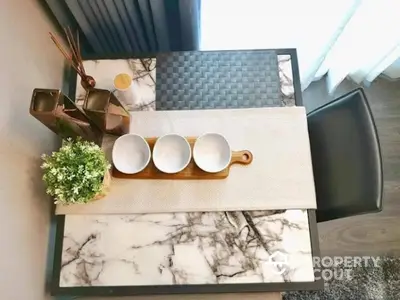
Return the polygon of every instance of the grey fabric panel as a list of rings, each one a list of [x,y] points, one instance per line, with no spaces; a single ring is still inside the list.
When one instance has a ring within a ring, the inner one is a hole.
[[[179,10],[187,13],[180,14],[180,23],[182,24],[181,29],[181,39],[186,42],[183,44],[191,45],[195,49],[199,49],[199,45],[200,27],[198,20],[200,20],[200,2],[195,1],[179,0]],[[184,50],[193,50],[191,49],[181,49]],[[195,31],[195,33],[192,32]]]
[[[98,1],[94,0],[89,1],[77,1],[78,5],[83,12],[87,20],[90,25],[90,31],[98,37],[101,44],[107,49],[112,49],[113,44],[110,39],[107,38],[108,34],[106,30],[104,30],[103,26],[107,26],[107,24],[101,16],[96,13],[93,9]],[[100,8],[102,5],[100,3]]]
[[[277,57],[275,51],[266,50],[264,51],[229,51],[195,52],[178,52],[161,54],[157,56],[156,75],[156,110],[180,110],[226,108],[243,108],[277,106],[281,106],[280,86]]]
[[[119,0],[115,1],[103,0],[103,2],[109,13],[112,21],[112,23],[107,25],[114,27],[118,34],[119,39],[123,46],[125,51],[134,52],[138,50],[138,48],[134,41],[134,37],[132,35],[129,39],[128,37],[126,29],[125,29],[128,24],[126,24],[126,19],[122,13],[120,9],[118,4],[122,4],[124,6]]]
[[[158,51],[166,51],[170,50],[170,46],[168,28],[166,12],[165,7],[166,3],[164,1],[154,0],[148,0],[150,4],[156,38],[158,43]]]
[[[143,26],[149,41],[149,44],[151,51],[156,51],[157,48],[158,50],[158,44],[155,36],[154,35],[154,25],[151,10],[150,4],[149,4],[148,0],[138,0],[138,4],[140,8],[141,13],[143,22]]]
[[[89,21],[86,16],[85,11],[81,6],[79,1],[73,0],[66,0],[66,4],[67,4],[71,12],[74,16],[76,20],[92,47],[96,49],[100,52],[109,52],[110,50],[107,45],[103,45],[101,41],[103,37],[98,35],[100,31],[92,31],[93,25]],[[83,6],[86,6],[85,2]]]
[[[76,23],[80,27],[92,49],[97,54],[101,54],[106,58],[109,54],[171,51],[194,50],[198,49],[199,42],[200,6],[200,0],[72,0],[59,0],[65,1],[64,6],[66,13],[62,13],[61,6],[50,0],[45,0],[51,3],[52,10],[56,11],[61,23],[67,23],[66,14],[70,14],[69,23]]]
[[[120,51],[121,47],[122,47],[120,43],[114,28],[107,25],[112,22],[109,14],[105,6],[101,2],[101,5],[98,4],[98,1],[94,0],[88,0],[88,2],[93,11],[92,18],[96,20],[97,30],[102,31],[103,37],[107,37],[109,38],[102,41],[108,45],[106,46],[114,51]]]
[[[112,44],[110,48],[117,49],[112,51],[121,52],[124,48],[123,44],[120,39],[118,33],[117,29],[113,24],[112,17],[109,11],[104,3],[108,0],[90,0],[93,2],[97,5],[101,13],[101,14],[96,17],[101,20],[102,25],[106,28],[107,32],[106,36],[108,40],[108,42]]]
[[[149,49],[150,49],[149,45],[146,40],[145,36],[148,35],[145,28],[140,21],[141,17],[138,10],[138,5],[140,4],[135,5],[135,2],[131,0],[123,0],[125,5],[127,17],[131,25],[129,32],[134,32],[133,35],[137,40],[137,43],[140,51],[145,51]],[[155,51],[155,46],[152,50],[150,51]]]

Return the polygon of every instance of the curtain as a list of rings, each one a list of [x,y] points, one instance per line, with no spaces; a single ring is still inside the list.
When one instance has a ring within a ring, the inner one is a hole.
[[[90,46],[90,51],[99,56],[105,57],[116,54],[167,51],[195,50],[199,48],[200,21],[200,0],[46,0],[47,4],[57,19],[61,26],[79,27],[83,33]]]
[[[347,77],[358,83],[368,84],[372,81],[400,56],[400,1],[390,0],[305,0],[301,1],[289,0],[202,0],[201,23],[202,32],[200,49],[205,50],[239,49],[284,48],[297,48],[301,81],[303,91],[313,80],[319,79],[326,74],[329,93],[333,92],[340,82]]]

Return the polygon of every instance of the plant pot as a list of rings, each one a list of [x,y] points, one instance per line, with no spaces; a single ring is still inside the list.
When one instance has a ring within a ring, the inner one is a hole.
[[[106,170],[106,171],[103,178],[103,185],[102,190],[93,197],[92,201],[100,200],[101,199],[105,197],[108,193],[110,188],[111,180],[111,175],[109,170]]]

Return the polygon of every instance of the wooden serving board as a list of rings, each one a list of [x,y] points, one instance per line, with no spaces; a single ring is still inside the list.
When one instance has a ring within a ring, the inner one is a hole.
[[[135,174],[126,174],[119,171],[113,165],[112,172],[112,176],[116,178],[133,179],[148,179],[191,180],[198,180],[205,179],[203,180],[222,179],[227,178],[229,175],[231,165],[236,164],[247,165],[251,163],[253,159],[253,156],[251,152],[247,150],[241,151],[232,151],[232,156],[231,161],[228,167],[220,172],[216,173],[208,173],[199,168],[195,163],[193,157],[187,167],[180,172],[173,174],[164,173],[156,168],[152,160],[149,163],[143,171]],[[152,152],[157,138],[145,138],[147,141]],[[193,153],[193,147],[197,137],[186,137],[186,138],[190,145]]]

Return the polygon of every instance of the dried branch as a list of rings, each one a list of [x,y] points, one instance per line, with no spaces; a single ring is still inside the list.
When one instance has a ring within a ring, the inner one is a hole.
[[[79,34],[78,30],[76,42],[73,33],[69,27],[65,27],[64,30],[65,35],[68,42],[69,47],[67,52],[64,48],[59,41],[56,36],[49,32],[52,40],[62,54],[65,58],[82,78],[83,79],[87,78],[80,51]]]

